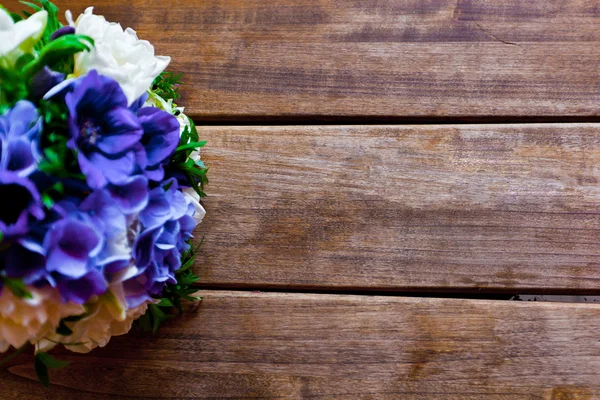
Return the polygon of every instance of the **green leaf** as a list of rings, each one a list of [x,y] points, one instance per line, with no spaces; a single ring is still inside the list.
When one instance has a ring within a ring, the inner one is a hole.
[[[27,66],[23,72],[23,78],[27,81],[37,72],[45,66],[51,66],[77,53],[84,51],[88,51],[92,49],[94,45],[93,39],[87,36],[81,35],[66,35],[50,42],[42,48],[38,58]]]
[[[164,298],[163,297],[157,305],[159,307],[173,307],[173,304],[170,299]]]
[[[42,8],[41,7],[30,2],[25,1],[21,0],[20,3],[29,7],[33,9],[37,12],[42,10]]]
[[[57,369],[59,368],[63,368],[69,365],[69,361],[58,360],[48,353],[41,352],[36,354],[36,358],[38,358],[49,368],[53,368]]]
[[[23,17],[17,13],[11,12],[10,11],[10,15],[11,17],[15,23],[20,21],[23,20]]]
[[[169,72],[162,72],[154,81],[151,90],[156,94],[166,100],[177,100],[180,96],[179,91],[179,87],[183,82],[181,81],[182,73],[176,74]]]
[[[46,387],[49,387],[50,383],[48,368],[41,360],[38,356],[39,355],[44,353],[37,353],[39,354],[35,356],[34,363],[34,368],[39,381]]]
[[[162,311],[156,304],[150,304],[149,306],[149,310],[152,316],[153,320],[152,330],[154,335],[156,333],[160,324],[161,323],[170,318],[170,316],[169,316]]]
[[[39,51],[49,42],[52,34],[58,29],[62,26],[58,18],[58,7],[49,0],[37,0],[36,3],[25,1],[19,1],[23,4],[29,7],[34,11],[37,12],[43,9],[47,11],[48,15],[46,27],[39,42],[36,44],[35,49]],[[25,13],[25,11],[22,13],[28,17],[30,13]]]
[[[70,363],[66,361],[59,360],[47,353],[40,352],[35,355],[34,364],[35,371],[37,376],[39,380],[44,386],[48,387],[50,384],[48,369],[51,368],[62,368],[68,365]]]
[[[29,291],[28,292],[24,283],[21,279],[2,277],[2,282],[12,291],[14,295],[20,298],[31,299],[33,298],[32,294]]]
[[[187,117],[190,125],[190,136],[193,141],[199,141],[199,136],[194,122],[191,118]]]
[[[207,142],[208,141],[202,141],[198,142],[191,142],[177,147],[176,152],[179,152],[187,150],[200,148],[205,146]]]

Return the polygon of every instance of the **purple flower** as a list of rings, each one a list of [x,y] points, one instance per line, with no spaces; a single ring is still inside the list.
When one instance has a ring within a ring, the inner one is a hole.
[[[37,99],[41,98],[51,89],[55,87],[59,84],[64,81],[66,75],[52,70],[46,66],[34,75],[31,79],[29,86],[30,92],[33,97]]]
[[[139,142],[143,134],[142,126],[135,115],[127,106],[127,99],[117,82],[111,78],[100,75],[94,69],[74,85],[73,91],[65,95],[65,102],[69,110],[68,124],[71,136],[67,146],[78,151],[78,161],[82,172],[86,175],[88,184],[93,188],[103,188],[107,183],[120,184],[126,182],[134,172],[136,158],[133,149]]]
[[[101,190],[99,189],[90,194],[81,204],[80,209],[87,214],[97,230],[102,233],[105,239],[105,243],[97,258],[97,264],[105,268],[105,272],[112,274],[116,273],[129,266],[132,259],[132,249],[134,240],[137,233],[135,229],[136,221],[135,216],[123,212],[123,205],[114,199],[109,191],[105,189]],[[132,212],[137,212],[136,209],[144,206],[147,201],[147,187],[144,188],[142,203],[138,205],[131,206]],[[128,207],[133,203],[127,202]],[[141,177],[145,184],[145,177]]]
[[[51,35],[50,39],[51,41],[66,35],[71,34],[75,34],[75,28],[71,26],[63,26],[57,30]]]
[[[144,151],[143,158],[137,162],[143,170],[144,168],[147,177],[154,181],[161,181],[164,177],[164,165],[176,149],[179,143],[180,124],[173,115],[169,113],[154,107],[145,107],[138,110],[138,117],[144,132],[141,142]]]
[[[46,252],[46,269],[52,276],[61,295],[65,301],[71,301],[81,304],[85,302],[92,296],[104,293],[108,288],[103,274],[96,262],[98,255],[102,249],[104,242],[103,237],[93,228],[93,224],[81,216],[81,219],[70,216],[53,224],[46,234],[43,245]]]
[[[33,220],[40,220],[44,217],[44,213],[41,204],[40,196],[35,186],[29,179],[18,176],[15,172],[0,170],[0,199],[3,199],[0,209],[0,231],[6,237],[21,235],[26,234],[29,228],[29,223]]]
[[[111,198],[124,214],[128,215],[138,213],[145,208],[148,202],[148,180],[143,176],[139,175],[129,178],[127,181],[120,185],[109,185],[107,188]]]
[[[27,176],[33,172],[37,166],[37,161],[40,157],[38,151],[38,142],[39,136],[42,126],[42,122],[34,105],[27,101],[20,101],[4,115],[0,117],[0,169],[14,172],[21,176]]]
[[[195,208],[179,189],[176,180],[172,178],[151,191],[148,205],[139,215],[139,221],[142,226],[143,230],[136,240],[133,251],[134,260],[139,272],[138,275],[124,282],[124,286],[129,307],[134,307],[156,295],[160,294],[167,282],[176,283],[175,273],[181,266],[181,254],[189,249],[187,242],[192,236],[196,223],[193,217]]]

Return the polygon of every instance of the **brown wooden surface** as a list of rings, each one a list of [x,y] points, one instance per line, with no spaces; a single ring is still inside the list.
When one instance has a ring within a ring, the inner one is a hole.
[[[72,8],[76,15],[90,3],[110,19],[135,28],[140,36],[154,43],[158,53],[173,56],[172,70],[185,72],[186,81],[184,102],[193,116],[207,120],[254,119],[264,121],[266,117],[296,118],[329,116],[492,117],[530,116],[597,116],[600,99],[598,66],[600,62],[600,7],[596,1],[582,0],[551,1],[543,0],[520,1],[414,0],[220,0],[124,1],[118,0],[57,0],[62,9]]]
[[[160,398],[179,399],[210,398],[269,398],[422,399],[579,400],[600,398],[600,344],[597,333],[600,328],[600,308],[594,305],[427,299],[330,295],[203,292],[204,299],[195,312],[188,313],[183,320],[172,320],[154,337],[132,335],[112,339],[107,349],[97,351],[89,356],[68,356],[73,361],[68,370],[52,371],[53,389],[47,391],[30,380],[35,377],[30,365],[19,363],[1,374],[0,399],[98,399],[118,394],[124,398]]]
[[[210,196],[204,201],[208,214],[197,236],[206,235],[197,270],[204,284],[254,287],[422,290],[506,290],[519,292],[553,290],[598,290],[600,275],[600,223],[598,169],[600,162],[600,124],[526,124],[520,125],[230,127],[202,127],[201,135],[210,143],[202,155],[211,168]]]
[[[211,167],[207,218],[196,234],[205,239],[196,269],[205,288],[347,291],[366,294],[382,291],[456,292],[493,297],[495,292],[598,294],[600,274],[600,124],[523,124],[517,125],[312,126],[202,127],[202,134],[209,142],[202,156]],[[158,53],[174,57],[170,70],[186,73],[182,103],[196,120],[233,124],[242,121],[298,123],[344,123],[476,121],[599,121],[600,3],[589,0],[546,1],[394,0],[180,0],[169,1],[57,0],[58,5],[77,14],[93,3],[97,12],[134,29],[155,45]],[[73,361],[69,369],[53,372],[50,390],[34,382],[30,359],[25,357],[0,370],[0,399],[128,399],[271,398],[566,400],[600,399],[600,306],[593,304],[536,303],[399,297],[204,291],[196,310],[166,324],[155,337],[135,331],[84,357],[60,350],[57,356]],[[2,2],[13,9],[15,0]]]

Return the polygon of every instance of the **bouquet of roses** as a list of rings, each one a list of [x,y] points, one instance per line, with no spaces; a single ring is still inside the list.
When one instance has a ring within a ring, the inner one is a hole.
[[[111,336],[127,333],[137,318],[141,326],[155,329],[168,316],[165,309],[180,308],[182,299],[195,300],[191,284],[198,278],[191,272],[195,251],[191,244],[192,233],[205,214],[200,202],[207,169],[199,158],[200,141],[194,123],[172,102],[178,98],[179,76],[163,72],[171,58],[155,56],[152,44],[138,39],[134,30],[109,22],[89,8],[75,20],[66,12],[67,26],[60,24],[56,6],[47,0],[26,4],[32,12],[12,13],[0,5],[0,352],[34,350],[35,368],[43,382],[47,381],[47,368],[63,364],[46,353],[58,344],[71,351],[84,353],[107,344]]]

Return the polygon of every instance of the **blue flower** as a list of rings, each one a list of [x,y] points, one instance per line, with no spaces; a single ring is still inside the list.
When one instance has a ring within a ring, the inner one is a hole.
[[[86,176],[88,185],[93,188],[102,188],[109,183],[118,184],[126,182],[134,172],[136,159],[134,147],[141,140],[143,133],[142,127],[135,114],[128,108],[127,99],[117,82],[111,78],[100,75],[93,70],[75,84],[73,91],[65,95],[65,102],[69,111],[68,124],[71,136],[67,144],[69,148],[77,150],[79,164],[82,171]]]
[[[37,162],[40,158],[38,150],[38,143],[40,132],[42,128],[42,122],[34,105],[27,101],[20,101],[4,115],[0,117],[0,169],[16,172],[20,176],[27,176],[33,172],[37,166]]]

